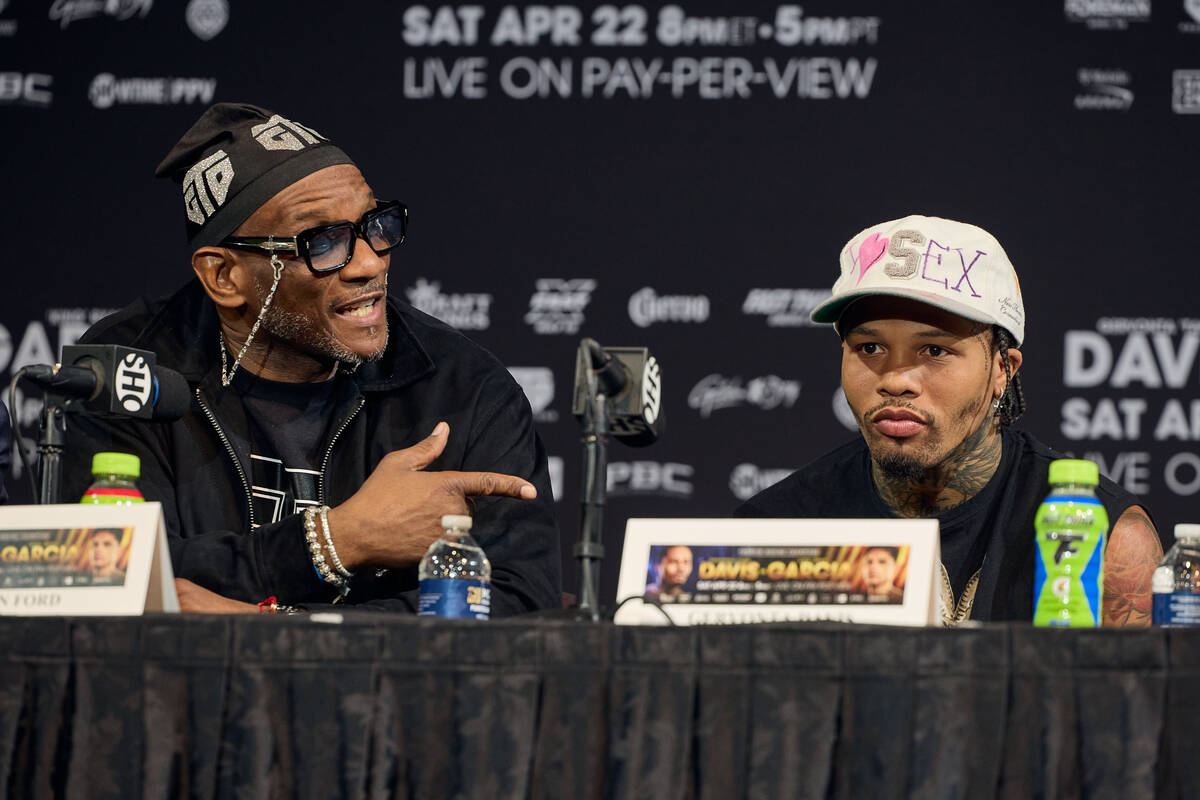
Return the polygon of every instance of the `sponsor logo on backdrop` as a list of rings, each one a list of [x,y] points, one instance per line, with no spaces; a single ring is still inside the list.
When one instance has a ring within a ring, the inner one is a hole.
[[[1132,107],[1134,100],[1134,94],[1131,88],[1132,79],[1129,73],[1120,69],[1081,68],[1076,72],[1081,91],[1074,97],[1074,107],[1078,110],[1112,110],[1125,111]]]
[[[593,279],[568,279],[546,278],[537,280],[536,289],[530,299],[529,309],[524,318],[525,323],[533,328],[534,332],[541,335],[576,335],[585,321],[585,310],[598,283]]]
[[[744,463],[736,466],[731,473],[729,481],[729,487],[733,495],[738,499],[744,501],[784,479],[795,470],[789,469],[764,469],[752,464]]]
[[[859,432],[860,429],[857,423],[854,413],[845,397],[843,389],[839,386],[834,392],[831,405],[834,416],[841,425],[848,430]]]
[[[564,482],[564,458],[557,456],[548,456],[548,470],[553,498],[555,502],[560,501],[562,494],[562,489]]]
[[[801,383],[795,380],[789,380],[773,375],[760,376],[745,382],[741,376],[726,376],[718,374],[710,374],[698,382],[688,395],[688,406],[698,411],[701,417],[708,418],[714,411],[749,405],[765,410],[793,407],[800,395]]]
[[[702,323],[708,320],[710,312],[709,297],[702,295],[658,295],[653,287],[645,287],[634,293],[629,299],[628,310],[631,321],[639,327],[644,328],[656,323],[669,322]]]
[[[1179,31],[1184,33],[1193,34],[1200,33],[1200,0],[1183,0],[1183,10],[1190,19],[1185,20],[1180,22],[1178,26]]]
[[[1059,433],[1068,440],[1079,443],[1080,457],[1095,461],[1103,473],[1135,494],[1147,494],[1160,482],[1176,495],[1191,496],[1200,493],[1200,455],[1194,449],[1200,441],[1200,401],[1197,396],[1200,355],[1200,318],[1149,318],[1103,317],[1090,329],[1064,331],[1063,388],[1076,394],[1063,400]],[[1114,449],[1109,443],[1163,443],[1160,451]]]
[[[0,105],[22,105],[47,109],[52,104],[53,96],[51,89],[54,76],[39,73],[0,72]]]
[[[0,19],[0,37],[10,37],[16,34],[17,27],[17,21],[9,19]],[[0,0],[0,14],[5,11],[9,4],[8,0]]]
[[[529,402],[536,422],[547,423],[557,422],[559,417],[557,410],[550,408],[555,396],[554,372],[548,367],[509,367],[509,372],[521,387]]]
[[[447,293],[442,291],[440,282],[428,281],[422,277],[417,279],[415,285],[405,290],[411,304],[418,309],[439,319],[447,324],[460,330],[487,330],[490,325],[490,307],[494,296],[484,293]]]
[[[190,0],[185,10],[185,19],[189,28],[195,36],[204,41],[210,40],[220,33],[226,26],[229,20],[229,5],[227,0]]]
[[[210,105],[215,95],[216,80],[209,78],[147,78],[141,77],[119,78],[109,73],[102,73],[95,76],[89,88],[88,96],[93,106],[99,109],[106,109],[116,105],[186,105],[198,103]]]
[[[756,288],[750,290],[744,301],[742,309],[744,315],[765,317],[768,327],[814,327],[819,325],[810,319],[811,311],[831,296],[831,289],[788,289]]]
[[[60,23],[61,28],[65,29],[74,22],[102,15],[107,15],[121,22],[137,16],[145,18],[153,6],[153,0],[54,0],[49,9],[49,19]]]
[[[1081,23],[1092,29],[1126,29],[1130,23],[1147,22],[1151,17],[1151,0],[1065,0],[1065,12],[1067,21]]]
[[[654,496],[687,499],[693,495],[694,487],[691,481],[695,472],[693,465],[673,462],[633,461],[629,462],[612,462],[608,463],[607,482],[608,495],[612,497],[629,496]]]
[[[1200,70],[1174,70],[1173,76],[1172,108],[1176,114],[1193,114],[1200,113]]]

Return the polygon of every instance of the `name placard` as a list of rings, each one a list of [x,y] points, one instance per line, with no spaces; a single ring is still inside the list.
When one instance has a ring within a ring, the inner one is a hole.
[[[179,610],[160,503],[127,505],[56,505],[0,506],[0,615],[139,615],[148,611],[175,612]]]
[[[629,598],[614,618],[618,624],[669,624],[728,624],[794,621],[828,621],[917,626],[941,624],[935,578],[939,576],[940,550],[937,520],[821,519],[630,519],[627,525],[617,595],[618,603]]]

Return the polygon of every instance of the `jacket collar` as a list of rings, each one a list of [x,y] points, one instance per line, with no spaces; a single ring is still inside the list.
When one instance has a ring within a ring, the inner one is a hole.
[[[176,293],[151,306],[151,316],[130,345],[155,351],[159,363],[179,371],[191,385],[198,385],[207,374],[219,369],[218,320],[216,311],[198,279],[194,279]],[[389,329],[388,344],[380,360],[360,366],[352,378],[362,392],[392,391],[414,383],[435,372],[436,365],[414,333],[407,319],[409,309],[401,302],[388,295],[387,310]]]

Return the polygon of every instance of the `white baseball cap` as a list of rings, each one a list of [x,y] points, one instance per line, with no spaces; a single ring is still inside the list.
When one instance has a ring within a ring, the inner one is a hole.
[[[847,306],[858,298],[875,295],[903,297],[929,304],[971,320],[999,325],[1010,332],[1020,347],[1024,336],[1025,315],[1018,277],[1005,251],[992,235],[977,226],[942,218],[914,215],[868,227],[850,240],[840,255],[841,275],[835,283],[830,297],[810,314],[813,322],[836,323]]]

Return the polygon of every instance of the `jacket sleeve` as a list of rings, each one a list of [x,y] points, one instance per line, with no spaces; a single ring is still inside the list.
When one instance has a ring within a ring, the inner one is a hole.
[[[553,499],[545,450],[535,431],[530,405],[519,387],[504,370],[486,386],[482,396],[497,399],[496,405],[477,414],[462,469],[495,472],[518,476],[530,481],[537,489],[538,497],[530,502],[501,496],[475,499],[473,535],[487,554],[492,566],[492,617],[508,616],[541,609],[560,608],[562,604],[560,537],[554,516]]]
[[[94,452],[115,451],[136,454],[142,463],[138,486],[146,500],[161,503],[175,577],[186,578],[206,588],[232,599],[255,603],[273,595],[282,603],[328,602],[336,596],[336,590],[321,580],[314,569],[305,544],[302,516],[295,514],[252,531],[224,530],[183,531],[181,505],[186,494],[208,500],[232,496],[217,483],[238,483],[230,464],[195,457],[195,443],[184,446],[189,456],[180,460],[174,457],[178,438],[194,439],[186,420],[173,423],[153,423],[73,414],[68,421],[68,454],[64,461],[62,501],[75,503],[91,483],[90,464]],[[187,465],[188,474],[177,474],[174,464]],[[237,514],[216,514],[220,518],[241,517]],[[233,496],[243,490],[236,487]]]

